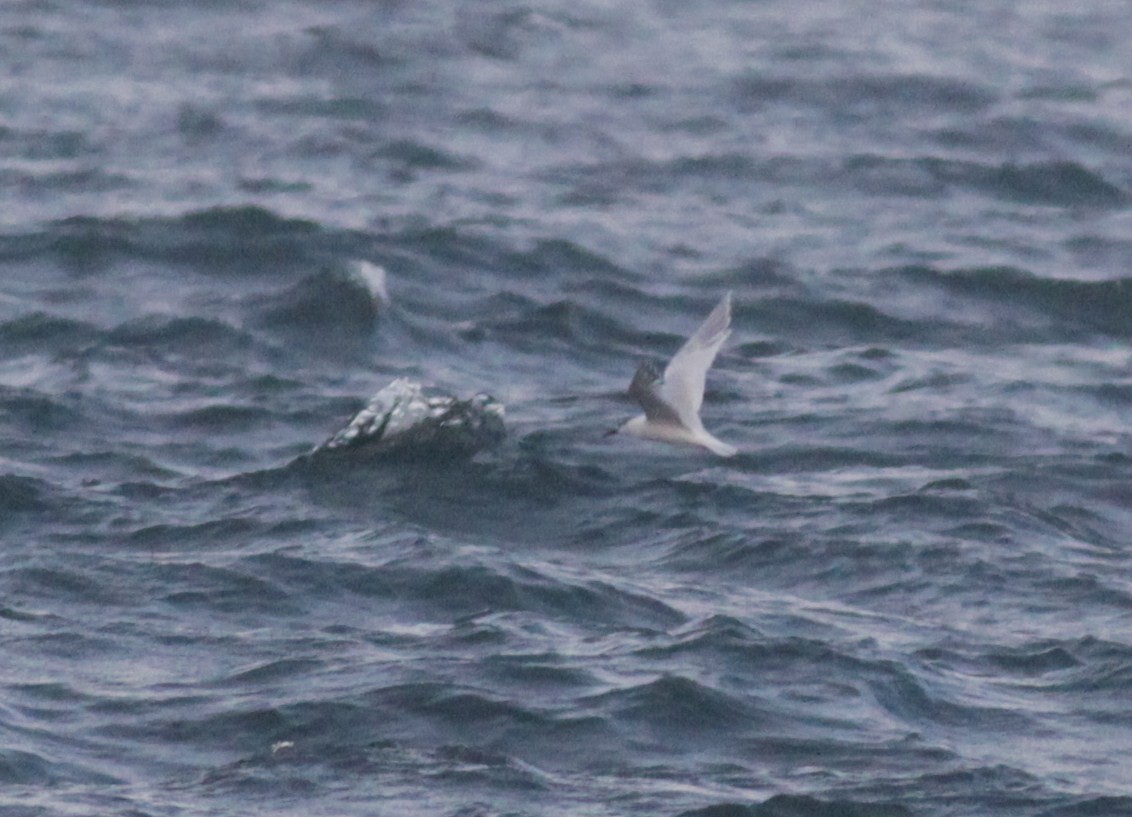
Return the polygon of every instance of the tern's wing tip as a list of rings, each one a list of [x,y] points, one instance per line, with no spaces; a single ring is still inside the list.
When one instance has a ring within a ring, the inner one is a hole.
[[[698,342],[705,346],[723,343],[730,331],[732,295],[728,290],[705,319],[690,340]]]

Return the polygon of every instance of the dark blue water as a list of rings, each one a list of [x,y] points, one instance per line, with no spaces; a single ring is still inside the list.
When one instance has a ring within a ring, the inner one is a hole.
[[[1132,17],[1121,2],[757,2],[515,3],[15,0],[0,5],[0,809],[4,815],[759,815],[1058,816],[1132,814],[1132,51]],[[507,404],[508,439],[469,461],[438,456],[291,466],[397,376],[465,395],[486,390]],[[735,458],[601,435],[635,410],[623,393],[641,359],[666,360],[728,289],[735,295],[733,334],[708,378],[705,425],[742,452]],[[387,271],[388,303],[366,282],[377,266]]]

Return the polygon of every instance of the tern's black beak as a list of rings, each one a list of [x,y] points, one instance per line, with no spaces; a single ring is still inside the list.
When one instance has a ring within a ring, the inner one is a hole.
[[[618,433],[619,429],[618,428],[614,428],[608,430],[604,432],[603,437],[607,437],[612,436]]]

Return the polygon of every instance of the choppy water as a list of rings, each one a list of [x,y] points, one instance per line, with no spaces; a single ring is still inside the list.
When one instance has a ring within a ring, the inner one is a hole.
[[[1116,2],[627,2],[96,2],[28,0],[0,6],[0,812],[14,815],[834,815],[1132,815],[1132,435],[1132,55],[1132,15]],[[476,459],[288,467],[398,375],[466,394],[485,389],[507,403],[509,438]],[[735,292],[734,334],[709,377],[705,424],[743,452],[733,460],[601,435],[634,410],[622,395],[639,359],[666,359],[727,289]],[[362,277],[374,264],[387,270],[390,305],[377,301]]]

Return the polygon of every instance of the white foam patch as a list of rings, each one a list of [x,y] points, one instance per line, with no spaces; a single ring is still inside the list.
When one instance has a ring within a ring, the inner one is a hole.
[[[365,260],[358,259],[353,262],[353,272],[366,287],[379,306],[387,306],[391,304],[391,300],[387,286],[387,274],[384,267]]]

